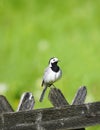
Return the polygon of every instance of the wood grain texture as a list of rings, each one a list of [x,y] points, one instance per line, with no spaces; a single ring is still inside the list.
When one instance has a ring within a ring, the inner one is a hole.
[[[7,99],[2,95],[0,95],[0,113],[9,112],[13,112],[14,111],[12,107],[9,103]]]
[[[8,102],[6,98],[4,96],[0,96],[0,130],[84,130],[85,127],[96,125],[100,125],[100,102],[89,103],[87,104],[83,104],[85,100],[87,92],[85,87],[84,86],[80,88],[74,98],[72,105],[68,105],[70,104],[68,103],[60,90],[55,88],[51,89],[50,93],[49,94],[49,98],[52,103],[54,106],[54,108],[50,108],[42,109],[32,110],[34,105],[34,98],[32,94],[28,92],[23,94],[21,98],[20,103],[18,107],[18,111],[17,112],[13,112],[13,110],[11,106]]]
[[[77,105],[82,104],[84,103],[87,95],[87,90],[85,86],[83,86],[79,88],[72,102],[73,105]]]
[[[66,106],[62,108],[53,108],[41,109],[21,112],[9,113],[5,113],[2,115],[0,124],[3,126],[3,130],[24,130],[28,129],[41,130],[58,130],[75,129],[90,126],[100,124],[100,102],[94,102],[96,103],[91,103],[79,105],[72,105]]]
[[[52,103],[54,107],[61,107],[69,105],[68,101],[67,101],[62,93],[59,89],[55,88],[51,88],[50,93],[49,91],[49,96],[48,97],[51,102]],[[76,94],[72,104],[75,105],[81,104],[84,103],[86,96],[87,92],[86,87],[82,86],[84,87],[80,87]],[[82,129],[73,129],[76,130],[85,130],[85,128],[80,128]]]
[[[85,101],[87,94],[87,90],[85,86],[83,86],[79,88],[76,94],[74,99],[73,100],[72,105],[76,105],[83,104]],[[76,130],[85,130],[85,128],[80,128],[82,129],[73,129]]]
[[[22,94],[18,107],[17,111],[23,111],[28,110],[32,110],[35,104],[34,96],[33,96],[31,92],[26,92]]]
[[[51,88],[49,93],[48,97],[50,101],[54,107],[62,107],[68,105],[69,105],[68,101],[67,101],[62,93],[59,89],[55,88]]]

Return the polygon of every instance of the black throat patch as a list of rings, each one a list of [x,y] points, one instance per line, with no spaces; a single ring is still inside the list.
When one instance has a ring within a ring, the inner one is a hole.
[[[53,63],[52,62],[52,67],[51,68],[54,72],[58,72],[59,70],[59,66],[57,66],[57,62]]]

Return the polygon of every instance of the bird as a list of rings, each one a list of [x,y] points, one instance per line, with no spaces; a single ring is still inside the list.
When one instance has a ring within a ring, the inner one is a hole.
[[[56,64],[59,62],[58,58],[54,57],[50,58],[48,67],[45,69],[42,82],[41,86],[44,87],[40,97],[39,101],[42,102],[46,91],[48,87],[50,87],[52,84],[54,87],[53,83],[60,79],[62,76],[62,71],[58,65]]]

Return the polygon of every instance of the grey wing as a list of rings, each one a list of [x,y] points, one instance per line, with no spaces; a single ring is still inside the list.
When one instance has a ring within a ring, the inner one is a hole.
[[[48,73],[49,67],[47,67],[44,72],[43,79],[41,85],[42,87],[44,85],[45,81],[45,79]]]

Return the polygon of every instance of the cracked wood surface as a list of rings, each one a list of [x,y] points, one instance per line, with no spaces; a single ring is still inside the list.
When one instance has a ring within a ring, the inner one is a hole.
[[[15,112],[7,113],[2,114],[2,116],[0,116],[0,128],[2,128],[2,130],[26,130],[27,128],[31,130],[31,129],[38,130],[59,130],[64,129],[62,130],[70,129],[74,129],[91,126],[93,125],[100,124],[100,102],[94,102],[96,103],[91,103],[79,105],[69,105],[62,108],[54,108],[40,109],[28,111]]]

